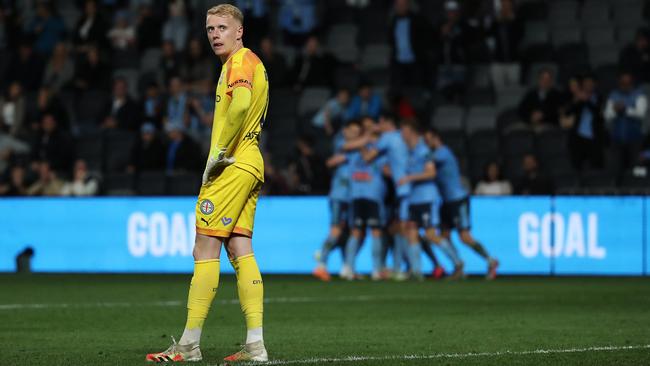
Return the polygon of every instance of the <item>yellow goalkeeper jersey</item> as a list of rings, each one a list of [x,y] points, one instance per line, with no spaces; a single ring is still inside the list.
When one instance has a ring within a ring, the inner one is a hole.
[[[260,59],[250,50],[246,48],[242,48],[232,55],[223,65],[216,90],[216,101],[211,138],[211,156],[219,138],[226,128],[240,128],[239,133],[235,136],[225,155],[235,157],[235,166],[251,173],[259,180],[263,182],[264,178],[264,168],[263,159],[259,147],[259,139],[267,112],[269,99],[268,93],[269,87],[266,70]],[[234,88],[244,87],[251,91],[251,98],[250,105],[242,122],[232,127],[226,123],[229,108],[232,102]]]

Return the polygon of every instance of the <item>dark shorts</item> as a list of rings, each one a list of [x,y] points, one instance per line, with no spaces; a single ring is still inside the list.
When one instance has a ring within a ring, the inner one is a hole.
[[[384,214],[383,209],[379,203],[371,200],[361,199],[352,201],[352,216],[351,225],[356,228],[382,228],[384,221]]]
[[[440,224],[440,218],[439,214],[440,210],[440,204],[437,202],[430,203],[418,204],[413,204],[409,206],[408,211],[408,221],[416,223],[417,227],[426,229],[431,228],[437,228]]]
[[[343,225],[348,222],[349,218],[349,206],[348,202],[337,200],[329,200],[330,214],[330,223],[333,227],[333,225]]]
[[[441,223],[443,227],[448,229],[469,230],[471,226],[470,217],[470,208],[469,197],[460,200],[447,202],[443,203],[441,210]]]

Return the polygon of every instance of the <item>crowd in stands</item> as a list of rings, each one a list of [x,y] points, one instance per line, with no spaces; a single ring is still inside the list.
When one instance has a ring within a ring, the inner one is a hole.
[[[391,110],[402,119],[416,119],[422,126],[435,125],[459,159],[468,186],[477,194],[624,193],[623,187],[650,187],[646,172],[650,164],[650,142],[647,98],[650,82],[650,32],[647,27],[648,0],[560,0],[556,1],[518,0],[417,1],[413,0],[230,0],[245,13],[244,44],[258,54],[267,68],[271,87],[271,101],[261,143],[265,158],[265,194],[325,194],[330,180],[325,163],[332,150],[332,141],[346,122],[355,119],[376,119],[383,110]],[[205,41],[205,10],[223,1],[184,0],[7,0],[0,3],[0,196],[35,195],[57,196],[197,194],[210,140],[215,87],[221,65]]]

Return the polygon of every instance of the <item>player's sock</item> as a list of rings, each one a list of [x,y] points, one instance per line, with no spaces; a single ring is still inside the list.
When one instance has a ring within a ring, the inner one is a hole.
[[[423,238],[421,238],[420,244],[421,248],[433,264],[434,268],[437,268],[439,265],[438,259],[433,251],[432,246]]]
[[[359,241],[352,235],[350,235],[345,250],[345,265],[352,270],[354,270],[354,264],[358,249],[359,245]]]
[[[472,243],[468,244],[475,252],[488,261],[492,259],[489,255],[484,247],[480,242],[476,241]]]
[[[393,267],[394,265],[393,272],[398,273],[402,272],[402,264],[405,253],[404,249],[405,243],[405,238],[401,235],[397,234],[394,236],[393,259]]]
[[[236,272],[238,293],[242,311],[245,317],[247,329],[247,337],[246,344],[262,340],[263,308],[263,283],[259,269],[253,253],[236,258],[233,262],[233,266]]]
[[[383,249],[382,247],[383,245],[381,237],[372,237],[372,249],[373,267],[373,271],[379,273],[383,268],[383,257],[382,253]]]
[[[194,268],[194,272],[190,286],[187,305],[188,313],[185,329],[179,343],[180,345],[197,344],[200,342],[201,333],[203,325],[208,313],[212,302],[216,294],[219,282],[220,267],[220,263],[219,259],[204,260],[195,261]]]
[[[421,267],[421,260],[420,247],[419,243],[415,244],[409,243],[408,247],[408,251],[409,261],[411,265],[411,272],[416,275],[421,275],[422,272]]]
[[[449,257],[456,266],[462,263],[462,261],[459,256],[457,252],[455,247],[453,245],[448,239],[444,238],[442,238],[440,243],[438,245],[441,250]]]
[[[336,246],[338,238],[335,238],[331,236],[328,236],[323,245],[322,248],[319,261],[319,264],[324,265],[326,265],[328,258],[329,255],[332,249]]]

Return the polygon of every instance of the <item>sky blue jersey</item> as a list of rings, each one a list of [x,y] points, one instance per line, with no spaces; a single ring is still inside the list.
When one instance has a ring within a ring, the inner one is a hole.
[[[440,194],[436,185],[435,178],[432,178],[431,180],[415,182],[411,182],[411,188],[408,200],[409,204],[420,204],[433,202],[441,199]],[[430,162],[433,163],[433,153],[421,139],[416,146],[411,150],[409,152],[407,175],[422,174],[425,170],[426,164]]]
[[[397,187],[396,192],[398,197],[406,197],[409,192],[409,185],[397,186],[397,183],[406,173],[408,161],[408,147],[404,141],[399,130],[385,132],[382,134],[376,144],[376,147],[379,152],[380,156],[385,157],[391,171],[393,181]]]
[[[465,198],[468,196],[468,192],[462,184],[460,171],[458,163],[452,152],[446,145],[443,145],[433,151],[433,156],[437,171],[437,176],[436,181],[444,202],[457,201]]]
[[[348,154],[348,161],[350,172],[350,192],[351,200],[362,199],[368,199],[383,204],[386,193],[386,186],[382,174],[383,167],[386,163],[386,159],[381,157],[368,163],[362,157],[360,152],[356,151]]]
[[[350,179],[351,175],[349,167],[349,162],[346,161],[335,168],[332,175],[329,195],[329,199],[338,201],[347,202],[350,200]],[[342,136],[339,133],[334,140],[334,149],[335,153],[340,153],[344,150],[342,148],[345,142]]]

